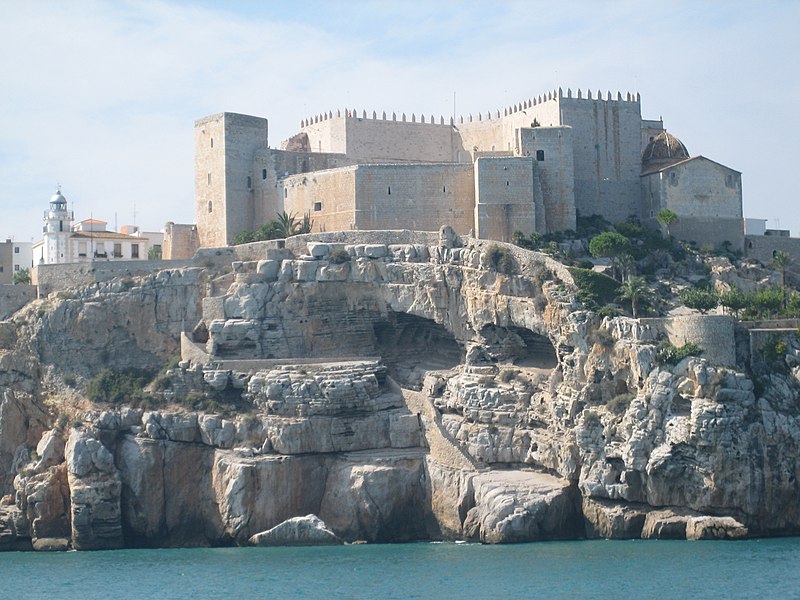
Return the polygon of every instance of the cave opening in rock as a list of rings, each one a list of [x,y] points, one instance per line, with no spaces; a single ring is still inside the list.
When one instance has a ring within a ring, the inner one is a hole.
[[[512,326],[505,327],[489,324],[481,329],[480,334],[483,339],[488,356],[495,362],[510,362],[517,366],[542,369],[552,369],[558,367],[558,361],[555,349],[550,341],[546,336],[538,334],[527,328]]]
[[[390,311],[386,319],[374,322],[373,327],[375,349],[389,370],[390,375],[404,385],[419,388],[426,371],[450,369],[464,362],[464,349],[450,332],[442,326],[429,319],[409,314]]]

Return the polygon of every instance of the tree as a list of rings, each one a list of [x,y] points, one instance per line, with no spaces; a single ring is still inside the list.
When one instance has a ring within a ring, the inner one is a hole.
[[[618,258],[618,262],[621,272],[621,276],[623,281],[633,275],[634,271],[635,273],[636,262],[634,258],[631,254],[624,254]]]
[[[781,272],[781,286],[784,291],[784,297],[783,308],[786,308],[786,272],[793,261],[792,257],[784,251],[777,251],[773,256],[772,266],[780,270]]]
[[[719,300],[721,305],[731,311],[737,320],[739,317],[739,311],[747,307],[748,305],[748,297],[736,287],[732,287],[731,289],[719,295]]]
[[[719,303],[719,298],[715,291],[709,288],[692,288],[684,291],[680,294],[681,300],[687,307],[698,310],[703,314],[716,307]]]
[[[630,301],[632,314],[633,318],[638,318],[638,308],[641,302],[647,298],[651,293],[644,278],[639,276],[629,276],[625,282],[621,284],[618,294],[619,299]]]
[[[278,213],[278,217],[274,222],[276,225],[276,231],[280,233],[280,237],[285,239],[294,235],[298,234],[301,224],[297,222],[296,218],[294,214],[289,214],[285,211]]]
[[[15,272],[12,277],[12,283],[16,285],[17,284],[30,284],[31,280],[30,273],[29,269],[25,268]]]
[[[666,228],[668,237],[672,236],[671,235],[670,230],[670,225],[678,219],[678,215],[673,211],[669,209],[663,209],[657,213],[657,218],[658,222]]]
[[[162,260],[162,245],[152,245],[148,250],[148,260]]]
[[[631,252],[631,244],[627,237],[615,232],[604,232],[591,239],[589,245],[589,250],[592,255],[596,257],[605,257],[610,259],[612,270],[616,274],[618,257]]]

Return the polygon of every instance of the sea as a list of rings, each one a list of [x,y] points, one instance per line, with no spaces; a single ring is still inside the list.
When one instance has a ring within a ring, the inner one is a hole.
[[[137,549],[111,551],[48,553],[0,553],[0,598],[7,599],[220,599],[224,600],[321,598],[330,599],[398,599],[457,598],[488,599],[535,598],[661,599],[800,598],[800,537],[727,542],[705,541],[568,541],[496,546],[450,543],[379,544],[296,548],[241,548]]]

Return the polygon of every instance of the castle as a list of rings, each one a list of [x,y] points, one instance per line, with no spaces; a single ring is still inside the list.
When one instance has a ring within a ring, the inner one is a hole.
[[[252,230],[284,211],[297,216],[310,214],[316,231],[391,229],[434,230],[449,224],[460,234],[472,233],[478,238],[508,241],[515,231],[546,233],[576,228],[576,215],[600,215],[616,224],[632,216],[655,227],[659,210],[670,209],[679,216],[669,229],[678,238],[742,249],[744,244],[741,173],[701,156],[691,157],[682,142],[665,131],[662,121],[642,119],[639,95],[557,90],[492,113],[449,118],[420,115],[366,113],[350,109],[327,112],[302,121],[299,132],[274,149],[268,143],[268,120],[229,112],[209,116],[195,122],[195,213],[200,247],[227,246],[240,231]]]

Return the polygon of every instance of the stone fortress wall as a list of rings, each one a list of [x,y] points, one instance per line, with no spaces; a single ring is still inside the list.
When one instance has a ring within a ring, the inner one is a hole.
[[[460,231],[476,230],[480,236],[498,236],[507,241],[516,229],[524,233],[556,231],[575,228],[576,209],[584,214],[602,214],[614,222],[640,213],[641,183],[642,122],[639,95],[564,91],[560,89],[492,113],[449,118],[411,114],[389,115],[351,109],[329,111],[304,120],[298,133],[282,143],[282,150],[270,149],[266,140],[266,120],[226,112],[196,122],[197,158],[196,172],[198,225],[202,247],[227,244],[243,228],[253,229],[282,211],[312,213],[318,228],[407,227],[420,222],[432,231],[445,224],[452,224]],[[459,225],[469,196],[431,195],[428,190],[433,168],[439,168],[444,190],[464,187],[461,170],[453,165],[474,165],[478,158],[531,158],[533,168],[513,169],[503,181],[516,192],[509,194],[486,183],[496,178],[473,171],[472,224]],[[370,186],[348,185],[339,174],[324,175],[325,171],[355,165],[373,168],[353,174],[355,181],[373,182],[381,192],[373,195]],[[386,200],[393,180],[395,185],[416,189],[420,194]],[[211,149],[211,136],[225,134],[224,148]],[[313,187],[293,199],[289,197],[300,181]],[[296,176],[314,172],[316,180]],[[221,203],[221,215],[215,213],[214,203]],[[413,177],[421,180],[418,185],[408,185]],[[397,219],[405,211],[415,216]],[[362,218],[350,218],[347,213],[360,214]]]
[[[108,261],[89,263],[44,264],[35,266],[32,270],[32,282],[37,289],[39,298],[51,292],[90,285],[95,283],[109,281],[116,278],[137,276],[155,272],[169,268],[177,268],[193,266],[195,262],[191,259],[166,261],[162,260]]]

